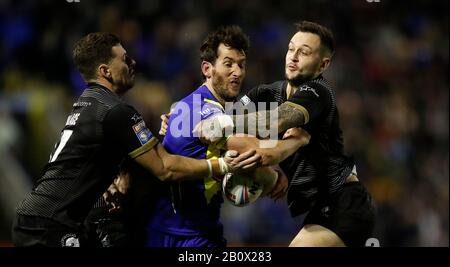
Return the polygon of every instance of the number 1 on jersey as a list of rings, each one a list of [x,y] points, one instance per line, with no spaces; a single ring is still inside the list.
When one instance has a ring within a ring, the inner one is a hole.
[[[50,163],[55,161],[58,156],[64,147],[71,136],[73,132],[73,130],[64,130],[61,136],[61,139],[56,149],[51,158]]]

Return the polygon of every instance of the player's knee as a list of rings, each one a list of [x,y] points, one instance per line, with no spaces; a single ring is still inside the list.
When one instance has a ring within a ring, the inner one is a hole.
[[[318,225],[305,225],[298,234],[293,240],[289,246],[290,247],[345,247],[345,243],[342,240],[337,234],[330,230],[322,226]]]

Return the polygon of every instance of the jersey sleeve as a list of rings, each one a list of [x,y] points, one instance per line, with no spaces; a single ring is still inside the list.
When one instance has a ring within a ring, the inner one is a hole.
[[[271,84],[261,84],[256,86],[250,90],[243,96],[240,99],[240,103],[244,106],[248,106],[252,101],[256,110],[262,109],[267,110],[272,109],[271,103],[280,101],[277,98],[284,85],[284,81],[278,81]]]
[[[135,158],[144,153],[152,149],[158,142],[158,140],[147,127],[142,117],[135,109],[130,106],[121,104],[116,106],[109,111],[105,117],[103,128],[107,139],[111,141],[111,145],[116,146],[122,151],[127,154],[132,158]]]
[[[263,92],[264,90],[260,87],[262,86],[256,86],[251,89],[244,95],[241,97],[239,101],[241,102],[243,106],[247,106],[250,102],[258,103],[259,102],[265,101],[263,98]]]
[[[196,112],[200,113],[200,118],[201,120],[205,120],[214,117],[218,115],[222,115],[225,112],[223,107],[219,102],[205,98],[203,104],[202,102],[201,110],[196,110],[194,107],[194,112]]]
[[[260,91],[258,86],[256,86],[248,91],[245,95],[240,98],[240,101],[244,106],[251,102],[258,102],[258,98],[259,92]]]
[[[309,122],[314,121],[326,108],[330,102],[330,98],[328,90],[324,87],[321,86],[314,83],[308,83],[301,86],[285,103],[299,110],[303,113],[305,120],[305,125]]]

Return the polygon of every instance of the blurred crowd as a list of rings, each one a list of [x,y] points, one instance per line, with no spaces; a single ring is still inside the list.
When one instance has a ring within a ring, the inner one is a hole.
[[[208,32],[222,24],[239,24],[250,37],[251,47],[247,57],[247,76],[242,93],[258,84],[284,79],[284,59],[290,37],[294,30],[293,23],[300,20],[312,20],[330,27],[334,32],[337,44],[335,58],[325,75],[335,86],[347,153],[356,155],[359,178],[366,185],[376,201],[378,216],[374,236],[382,246],[449,246],[449,148],[448,86],[449,40],[448,1],[403,1],[383,0],[376,2],[363,0],[343,1],[310,1],[204,0],[100,1],[0,0],[0,241],[8,241],[14,207],[39,176],[59,135],[72,103],[84,88],[84,83],[72,63],[71,56],[73,43],[88,32],[99,31],[114,32],[120,36],[129,54],[137,60],[139,72],[135,88],[125,96],[145,117],[152,132],[158,133],[160,114],[168,112],[171,104],[188,94],[201,84],[199,45]],[[225,234],[231,246],[286,246],[298,230],[302,217],[291,218],[285,202],[262,199],[249,207],[239,208],[227,204],[222,208]]]

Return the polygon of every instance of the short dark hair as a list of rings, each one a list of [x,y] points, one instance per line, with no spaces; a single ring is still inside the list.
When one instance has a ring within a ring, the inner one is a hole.
[[[295,24],[298,33],[299,32],[307,32],[315,34],[319,36],[320,38],[322,48],[325,48],[329,52],[331,56],[334,54],[335,48],[335,41],[332,32],[326,27],[314,22],[306,21],[302,21],[300,22]]]
[[[109,33],[99,32],[95,32],[87,35],[82,38],[74,45],[73,54],[73,59],[74,63],[86,81],[96,78],[96,68],[101,64],[106,64],[110,62],[113,57],[112,52],[112,47],[117,45],[121,43],[120,39],[116,35]]]
[[[200,58],[202,61],[206,61],[210,62],[214,64],[216,59],[218,58],[218,48],[221,43],[234,49],[241,51],[246,52],[250,46],[250,42],[248,37],[242,30],[239,26],[235,25],[231,25],[229,26],[223,26],[219,27],[216,31],[210,33],[206,38],[200,48]]]

